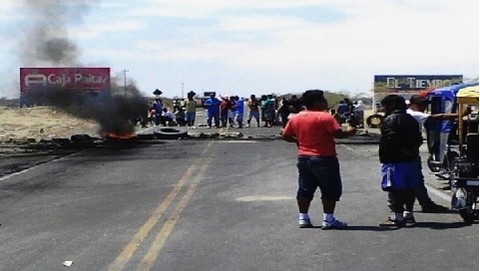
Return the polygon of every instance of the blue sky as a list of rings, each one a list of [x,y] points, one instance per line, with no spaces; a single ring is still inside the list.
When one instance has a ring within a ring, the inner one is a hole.
[[[128,70],[126,79],[134,81],[138,88],[148,96],[158,87],[167,97],[180,96],[183,88],[185,94],[191,90],[201,93],[205,91],[216,91],[220,94],[245,96],[270,93],[297,93],[314,88],[346,93],[369,93],[373,83],[373,76],[379,74],[462,74],[467,78],[477,78],[479,73],[479,0],[452,1],[448,0],[372,0],[368,1],[348,0],[300,0],[224,1],[179,0],[173,1],[147,0],[3,0],[0,9],[0,97],[18,97],[19,68],[26,66],[56,66],[46,61],[33,60],[20,57],[32,48],[24,46],[32,27],[38,24],[37,12],[48,7],[44,14],[48,14],[51,23],[62,27],[55,35],[64,36],[77,45],[79,54],[77,62],[84,66],[110,67],[113,75],[123,80],[122,70]],[[38,7],[35,2],[41,2],[44,6]]]

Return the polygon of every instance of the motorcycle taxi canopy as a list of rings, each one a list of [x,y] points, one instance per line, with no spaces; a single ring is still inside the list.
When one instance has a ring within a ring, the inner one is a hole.
[[[478,106],[479,100],[479,85],[465,87],[460,89],[459,90],[456,96],[458,108],[463,108],[464,105],[474,106]],[[458,110],[459,128],[459,135],[460,143],[459,141],[460,149],[460,153],[462,156],[465,150],[463,149],[464,129],[463,127],[465,124],[463,120],[463,114],[462,110]]]
[[[475,105],[473,104],[478,104],[479,100],[479,85],[474,85],[476,86],[471,86],[459,89],[458,93],[457,94],[458,103],[466,104],[470,104]]]
[[[430,110],[432,114],[445,113],[453,113],[457,111],[457,105],[456,100],[457,94],[459,90],[471,86],[478,85],[478,83],[470,83],[464,84],[454,85],[446,87],[438,88],[428,92],[428,97],[431,103]],[[439,126],[432,128],[442,133],[449,133],[452,128],[452,121],[441,121]]]

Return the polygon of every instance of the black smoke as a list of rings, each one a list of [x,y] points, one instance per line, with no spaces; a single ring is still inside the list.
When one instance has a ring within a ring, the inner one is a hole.
[[[95,1],[91,0],[23,0],[28,16],[28,20],[24,37],[20,42],[21,54],[20,56],[22,64],[30,66],[35,65],[79,65],[79,59],[81,52],[74,41],[69,37],[68,26],[81,23],[84,17],[90,10]]]
[[[130,86],[126,95],[112,95],[112,93],[118,92],[115,85],[111,91],[89,92],[75,90],[63,89],[35,90],[28,93],[28,101],[30,105],[39,105],[52,106],[77,118],[93,120],[97,122],[100,126],[99,133],[110,132],[117,134],[129,134],[134,133],[137,120],[140,117],[145,117],[149,108],[149,103],[148,99],[141,95],[139,91],[133,86]]]
[[[84,18],[95,4],[99,4],[100,0],[22,0],[28,13],[28,22],[26,22],[24,37],[20,42],[21,61],[24,66],[33,66],[62,67],[68,66],[83,67],[80,61],[81,51],[73,39],[69,37],[68,27],[82,23]],[[136,118],[146,115],[149,105],[147,99],[141,95],[134,85],[125,86],[120,88],[113,80],[112,89],[104,91],[88,93],[84,91],[61,89],[38,89],[30,91],[26,96],[27,102],[31,105],[46,105],[55,107],[70,114],[75,117],[94,120],[100,124],[102,133],[106,131],[119,134],[134,133]]]

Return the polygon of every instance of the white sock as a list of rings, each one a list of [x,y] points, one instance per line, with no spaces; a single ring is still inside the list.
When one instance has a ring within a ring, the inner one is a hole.
[[[330,222],[334,220],[334,216],[335,215],[331,214],[324,213],[323,216],[323,221],[325,221]]]
[[[403,212],[403,217],[413,217],[413,216],[412,212],[406,211]]]
[[[308,213],[299,213],[299,220],[309,220],[309,216]]]

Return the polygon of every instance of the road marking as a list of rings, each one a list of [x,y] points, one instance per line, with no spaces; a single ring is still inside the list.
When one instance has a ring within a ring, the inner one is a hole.
[[[33,170],[38,168],[41,166],[46,165],[51,163],[55,163],[64,159],[74,156],[78,153],[83,152],[81,151],[74,153],[58,157],[51,160],[45,161],[46,162],[41,162],[35,165],[22,170],[5,175],[1,177],[0,176],[0,181],[3,181],[22,174]]]
[[[118,271],[122,270],[131,258],[143,241],[147,236],[151,230],[156,224],[165,211],[171,204],[175,199],[179,193],[181,189],[186,183],[198,166],[204,159],[202,156],[205,154],[212,144],[214,142],[210,142],[205,148],[199,158],[195,160],[193,164],[190,166],[182,177],[177,183],[167,196],[160,204],[151,216],[147,220],[137,232],[128,244],[124,247],[123,251],[119,254],[112,264],[109,266],[108,271]]]
[[[155,239],[150,248],[142,260],[137,270],[140,271],[147,271],[151,269],[160,252],[171,233],[175,225],[179,219],[182,212],[187,205],[204,175],[209,165],[211,158],[205,160],[205,164],[201,165],[199,172],[196,176],[194,180],[190,185],[188,189],[176,207],[174,211],[165,223],[162,228],[158,233]]]

